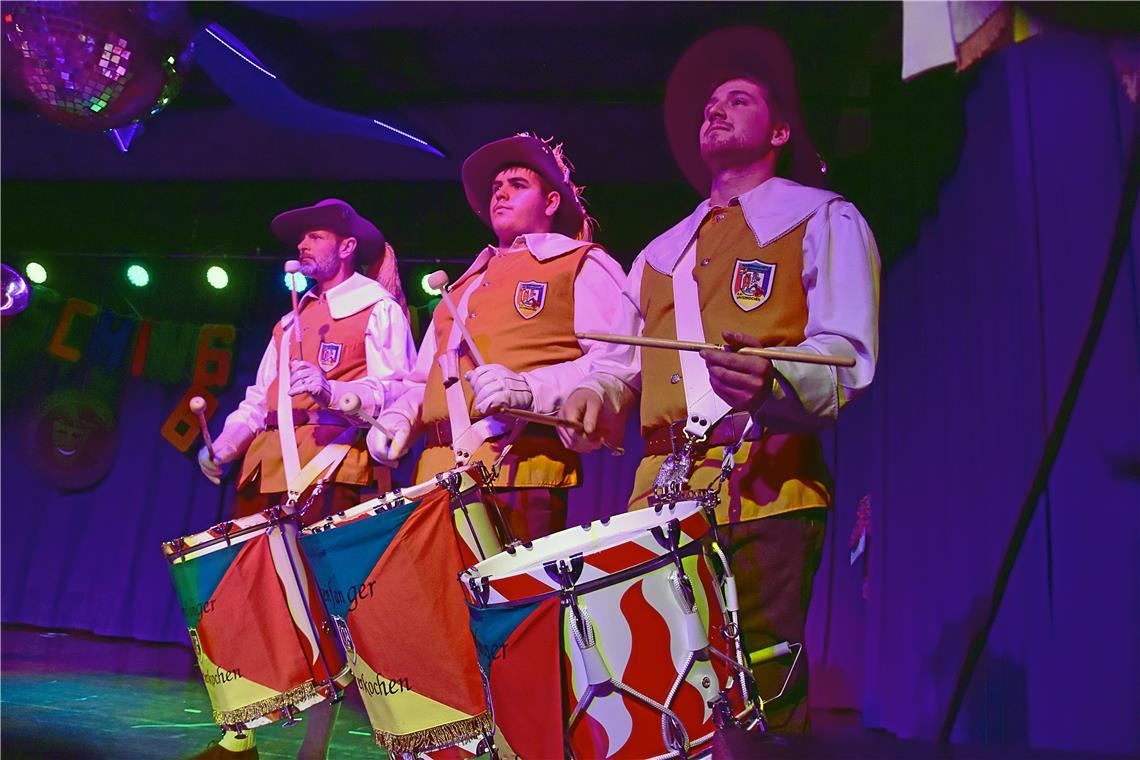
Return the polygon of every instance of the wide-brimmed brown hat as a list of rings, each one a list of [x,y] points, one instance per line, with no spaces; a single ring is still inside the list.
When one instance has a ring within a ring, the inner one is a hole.
[[[700,130],[707,101],[716,87],[731,79],[742,78],[757,80],[766,86],[790,126],[791,138],[783,150],[790,153],[786,177],[802,184],[820,187],[824,184],[822,165],[803,120],[791,52],[784,41],[771,30],[752,26],[736,26],[714,31],[697,40],[680,58],[667,83],[664,107],[665,125],[671,149],[680,169],[691,184],[703,195],[709,194],[712,176],[700,153]]]
[[[463,163],[461,175],[468,203],[479,219],[491,227],[489,208],[492,182],[498,173],[508,166],[523,166],[531,169],[544,178],[561,196],[561,201],[553,219],[553,230],[573,238],[582,231],[586,215],[580,196],[580,190],[569,178],[572,167],[561,154],[561,146],[550,147],[549,142],[525,133],[486,144],[472,153]]]
[[[376,261],[384,251],[385,239],[381,231],[371,222],[359,215],[350,204],[342,200],[329,198],[311,206],[286,211],[276,216],[271,223],[271,232],[283,242],[293,245],[298,244],[305,233],[315,229],[326,229],[341,237],[353,237],[357,239],[356,262],[362,264],[370,264]]]

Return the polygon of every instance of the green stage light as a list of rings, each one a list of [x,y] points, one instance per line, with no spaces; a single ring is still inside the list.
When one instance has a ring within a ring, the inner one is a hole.
[[[133,264],[128,267],[126,274],[128,281],[133,285],[140,288],[148,285],[150,280],[150,275],[146,268],[137,264]]]
[[[309,287],[309,282],[305,276],[298,271],[293,273],[285,273],[284,278],[284,283],[286,288],[295,291],[299,293],[304,291]]]
[[[25,271],[27,276],[30,281],[36,284],[43,284],[47,279],[47,270],[40,264],[34,261],[27,263]]]
[[[442,291],[430,286],[429,281],[431,275],[430,273],[424,275],[421,280],[421,287],[425,293],[431,296],[440,296]]]
[[[217,289],[223,289],[227,287],[229,279],[227,271],[223,268],[215,265],[208,268],[206,275],[206,279],[211,286]]]

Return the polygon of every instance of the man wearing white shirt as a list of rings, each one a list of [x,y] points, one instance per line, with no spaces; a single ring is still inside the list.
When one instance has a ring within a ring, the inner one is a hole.
[[[292,311],[277,323],[254,382],[213,443],[214,457],[203,447],[197,459],[205,476],[218,485],[225,464],[244,456],[234,517],[251,515],[294,497],[305,510],[301,519],[306,525],[360,502],[362,488],[376,483],[383,492],[390,489],[388,468],[374,468],[361,432],[353,422],[334,410],[346,392],[358,395],[363,409],[374,415],[394,403],[404,391],[404,380],[415,360],[414,342],[409,327],[393,251],[377,228],[342,200],[326,199],[311,207],[287,211],[274,218],[270,229],[285,243],[296,246],[302,273],[316,283],[299,301],[300,331],[295,330]],[[306,736],[298,757],[325,758],[339,705],[314,708],[306,713]],[[230,731],[194,758],[253,758],[258,756],[253,730],[240,735]],[[309,474],[304,466],[325,455],[330,463]],[[313,480],[327,481],[319,494],[314,494]],[[376,273],[375,279],[355,271],[359,267]],[[290,425],[291,436],[282,435],[281,425]],[[287,385],[281,384],[283,367],[289,376]],[[282,418],[281,409],[288,408],[292,418]]]
[[[820,559],[832,484],[816,432],[834,424],[842,407],[872,382],[877,352],[879,259],[872,233],[856,208],[838,195],[812,186],[821,182],[820,163],[800,116],[790,52],[777,36],[760,28],[738,27],[713,32],[692,45],[676,66],[666,90],[666,125],[675,158],[691,184],[707,197],[689,216],[652,241],[633,264],[623,295],[623,313],[613,331],[634,335],[796,350],[854,359],[851,369],[759,358],[726,351],[703,351],[698,355],[658,349],[627,349],[596,369],[565,402],[562,415],[584,423],[589,435],[562,434],[570,447],[590,451],[620,428],[618,408],[641,392],[641,423],[647,451],[638,471],[630,509],[643,508],[671,470],[663,465],[688,458],[688,486],[719,489],[718,521],[730,545],[730,561],[739,587],[742,636],[751,651],[784,641],[802,642],[813,577]],[[767,705],[769,724],[775,730],[800,731],[807,729],[807,657],[802,657],[783,696]],[[773,698],[789,675],[790,657],[754,667],[761,698]],[[742,442],[721,482],[727,446]]]
[[[356,393],[364,410],[374,415],[394,403],[404,391],[403,383],[416,357],[405,309],[396,297],[401,295],[392,249],[386,245],[380,231],[341,200],[327,199],[314,206],[285,212],[274,219],[271,226],[277,237],[297,248],[302,274],[317,282],[299,301],[301,345],[297,345],[290,311],[277,325],[260,364],[255,381],[214,442],[214,461],[203,448],[198,457],[205,476],[218,483],[222,465],[244,455],[235,517],[252,514],[281,502],[288,492],[288,474],[281,447],[278,378],[283,340],[288,340],[290,378],[288,389],[298,463],[302,468],[328,445],[346,448],[343,458],[323,475],[329,483],[303,516],[306,525],[360,501],[360,489],[375,483],[383,492],[390,488],[388,468],[374,468],[366,450],[363,433],[354,429],[355,423],[336,411],[344,393]],[[378,267],[387,286],[356,271],[357,267]]]
[[[403,457],[414,435],[425,433],[427,446],[417,466],[416,479],[419,483],[447,470],[476,461],[499,470],[494,482],[507,521],[516,536],[527,541],[566,527],[567,488],[577,485],[581,476],[579,456],[564,447],[551,427],[521,424],[497,410],[513,408],[548,414],[556,414],[566,394],[585,378],[597,357],[612,350],[612,346],[576,339],[575,332],[602,330],[617,316],[624,271],[600,246],[590,242],[590,222],[560,147],[525,133],[486,144],[465,160],[461,175],[470,207],[492,229],[499,244],[486,246],[448,292],[474,345],[470,346],[446,306],[437,306],[404,397],[379,416],[384,430],[368,433],[369,450],[383,462]]]

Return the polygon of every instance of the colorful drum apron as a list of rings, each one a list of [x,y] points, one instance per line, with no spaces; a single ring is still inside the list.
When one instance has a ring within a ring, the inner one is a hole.
[[[372,500],[306,528],[300,540],[314,567],[321,594],[345,640],[350,668],[362,695],[377,745],[396,753],[425,751],[485,736],[493,729],[482,678],[478,667],[463,594],[455,578],[472,561],[501,550],[494,503],[481,468],[471,467],[441,474],[436,481]]]
[[[338,698],[339,689],[350,682],[345,653],[324,607],[312,572],[298,545],[297,521],[272,510],[223,523],[203,532],[162,544],[213,710],[213,721],[224,727],[252,728],[292,717],[293,711],[307,708],[327,698]]]

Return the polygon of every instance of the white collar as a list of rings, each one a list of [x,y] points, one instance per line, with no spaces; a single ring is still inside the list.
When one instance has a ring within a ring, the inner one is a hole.
[[[516,238],[510,250],[527,251],[538,261],[546,262],[592,243],[575,239],[559,233],[529,233]],[[481,251],[472,264],[453,285],[457,285],[482,270],[490,259],[498,253],[498,247],[489,245]]]
[[[329,312],[333,319],[342,319],[357,313],[385,299],[394,300],[393,296],[376,281],[355,271],[350,277],[323,293],[328,304]],[[304,294],[302,300],[310,298],[315,299],[319,297],[311,290]]]
[[[753,233],[760,247],[767,246],[809,218],[821,206],[842,196],[835,193],[799,184],[783,178],[774,177],[733,199],[741,206],[747,226]],[[648,264],[661,273],[670,275],[695,237],[703,220],[713,205],[707,198],[687,217],[648,244],[643,253]]]

